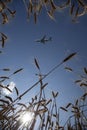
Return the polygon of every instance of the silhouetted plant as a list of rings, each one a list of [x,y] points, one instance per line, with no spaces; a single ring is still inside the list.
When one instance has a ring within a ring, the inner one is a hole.
[[[43,80],[44,79],[48,76],[55,70],[64,63],[71,59],[72,57],[76,55],[76,53],[72,53],[64,59],[57,65],[52,68],[46,75],[42,75],[40,66],[36,58],[34,60],[36,66],[39,72],[40,73],[36,74],[38,77],[38,81],[21,94],[19,92],[16,86],[14,88],[16,92],[16,99],[14,99],[10,96],[5,94],[3,95],[1,89],[6,90],[12,94],[12,90],[9,88],[9,84],[5,85],[3,85],[4,81],[9,80],[10,78],[18,73],[24,69],[20,68],[15,71],[7,76],[0,76],[0,124],[0,128],[3,130],[7,129],[14,130],[24,129],[29,130],[34,130],[37,125],[37,130],[62,130],[66,129],[71,130],[86,130],[87,128],[87,77],[87,69],[85,66],[84,69],[84,76],[81,75],[81,78],[75,81],[76,84],[79,83],[79,86],[84,89],[84,94],[78,99],[77,99],[75,103],[69,103],[64,107],[62,106],[58,108],[56,99],[57,99],[59,92],[55,92],[53,91],[51,92],[52,94],[51,98],[47,99],[45,92],[45,88],[47,87],[48,83],[44,83]],[[55,16],[54,18],[55,13],[66,8],[69,8],[69,14],[71,15],[72,19],[73,22],[77,22],[78,18],[86,14],[87,12],[87,2],[83,0],[79,0],[75,1],[73,0],[69,0],[65,2],[60,0],[61,1],[47,0],[20,0],[24,3],[27,13],[27,18],[30,19],[31,15],[33,15],[35,23],[37,22],[38,15],[43,11],[43,7],[47,11],[47,15],[53,20],[55,20]],[[1,24],[6,24],[9,22],[10,18],[13,18],[16,14],[16,10],[12,10],[11,8],[14,0],[0,0],[0,19]],[[29,93],[31,89],[35,88],[38,84],[39,85],[39,89],[37,94],[33,97],[26,103],[25,104],[21,102],[22,97]],[[60,126],[60,118],[61,120],[60,113],[59,109],[66,112],[71,111],[71,113],[73,113],[66,122],[64,126]],[[1,32],[0,33],[0,39],[1,47],[3,48],[7,39],[7,35]],[[10,74],[10,68],[2,68],[4,69],[0,69],[0,71],[5,71],[5,72],[9,71]],[[23,118],[24,118],[27,113],[28,118],[32,117],[31,119],[24,121]],[[71,67],[65,67],[66,70],[73,71]],[[3,52],[1,51],[0,51],[1,54]]]

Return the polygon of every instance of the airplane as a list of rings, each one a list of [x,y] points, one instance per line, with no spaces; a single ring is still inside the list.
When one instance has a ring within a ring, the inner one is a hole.
[[[52,37],[50,37],[47,39],[46,40],[46,35],[44,35],[40,40],[36,40],[36,42],[39,42],[45,44],[47,42],[52,41]]]

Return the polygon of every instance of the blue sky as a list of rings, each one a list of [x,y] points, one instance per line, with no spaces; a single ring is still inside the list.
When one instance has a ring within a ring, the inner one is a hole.
[[[86,45],[87,37],[86,38],[87,30],[87,17],[86,15],[80,18],[78,23],[72,23],[71,18],[67,13],[67,11],[63,11],[56,14],[55,15],[56,21],[52,21],[48,16],[44,10],[43,11],[39,16],[37,22],[37,24],[34,23],[34,20],[32,16],[30,20],[31,21],[27,21],[26,17],[26,11],[24,7],[20,1],[20,4],[16,3],[16,8],[14,3],[14,9],[17,9],[16,15],[8,24],[0,26],[0,31],[4,33],[8,36],[8,39],[6,43],[4,49],[0,48],[3,52],[0,56],[1,60],[0,68],[5,68],[7,67],[11,69],[11,73],[16,70],[20,68],[24,68],[24,70],[20,73],[12,77],[9,82],[14,82],[20,93],[24,92],[27,89],[33,85],[38,79],[35,75],[35,73],[39,73],[34,63],[34,58],[38,59],[41,69],[42,73],[45,74],[56,65],[61,62],[64,58],[73,52],[77,52],[77,53],[76,57],[75,57],[61,66],[44,80],[44,82],[48,82],[48,85],[46,89],[47,95],[49,97],[51,93],[51,90],[60,92],[59,93],[58,104],[59,106],[63,106],[67,104],[69,102],[74,102],[76,98],[81,96],[83,92],[78,85],[75,84],[74,81],[79,78],[79,74],[80,74],[84,73],[83,72],[82,68],[87,66],[87,62],[86,58],[87,54],[87,43]],[[52,36],[52,41],[47,43],[46,45],[40,44],[41,43],[36,43],[35,40],[43,37],[45,35],[48,37]],[[36,88],[33,90],[24,97],[23,100],[27,102],[27,97],[30,97],[29,98],[34,95],[37,94],[38,88]],[[71,72],[67,72],[63,67],[68,66],[70,67],[75,71]],[[9,75],[8,71],[5,75]],[[3,74],[3,72],[0,73]],[[5,84],[7,83],[6,81]]]

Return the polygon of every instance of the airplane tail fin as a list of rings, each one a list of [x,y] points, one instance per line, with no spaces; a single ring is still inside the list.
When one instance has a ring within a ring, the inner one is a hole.
[[[49,41],[52,41],[52,37],[51,38],[50,36]]]

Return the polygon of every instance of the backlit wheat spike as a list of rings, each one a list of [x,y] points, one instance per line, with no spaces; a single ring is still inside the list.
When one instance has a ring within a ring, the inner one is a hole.
[[[0,98],[0,102],[4,103],[8,105],[9,105],[9,101],[1,99]]]
[[[51,10],[47,12],[48,16],[53,20],[55,21],[54,15],[52,10]]]
[[[2,36],[2,48],[4,48],[5,42],[4,38]]]
[[[3,79],[9,79],[9,77],[5,76],[1,76],[0,78]]]
[[[83,80],[76,80],[75,83],[79,83]]]
[[[8,68],[5,68],[1,70],[5,71],[10,71],[10,69]]]
[[[12,89],[11,91],[6,85],[5,89],[6,89],[10,92],[12,93]]]
[[[13,11],[8,8],[7,9],[12,16],[14,16],[16,12],[16,11],[17,10]]]
[[[55,10],[56,10],[57,7],[56,6],[52,0],[50,0],[51,5],[54,11]]]
[[[34,16],[34,21],[36,25],[37,19],[37,15],[35,11]]]
[[[83,83],[80,83],[81,88],[83,86],[87,87],[87,83],[81,82]]]
[[[69,108],[72,104],[73,103],[68,103],[66,107],[67,108]]]
[[[84,0],[78,0],[79,4],[83,7],[85,6],[84,2],[82,1]]]
[[[17,96],[19,95],[19,92],[16,86],[15,88],[14,86]]]
[[[73,3],[71,6],[70,11],[71,16],[73,13],[75,4]]]
[[[21,68],[19,69],[12,73],[15,74],[23,70],[23,68]]]
[[[2,37],[4,38],[5,41],[7,38],[7,37],[4,33],[0,32]]]
[[[67,112],[68,110],[66,108],[62,107],[59,108]]]
[[[17,103],[17,105],[22,106],[27,109],[27,106],[25,104],[21,103]]]
[[[13,101],[13,99],[9,96],[5,96],[5,98],[9,99],[12,103]]]
[[[68,67],[63,68],[65,69],[72,72],[73,71],[72,68]]]
[[[64,62],[68,61],[69,60],[77,54],[76,52],[74,53],[73,53],[66,57],[63,61]]]
[[[40,67],[36,58],[34,58],[34,61],[36,66],[40,71]]]
[[[79,8],[78,6],[75,13],[75,17],[78,17],[79,12]]]
[[[42,87],[41,85],[41,89],[44,89],[48,84],[49,83],[45,83]]]
[[[87,68],[85,66],[84,69],[85,74],[87,74]]]

